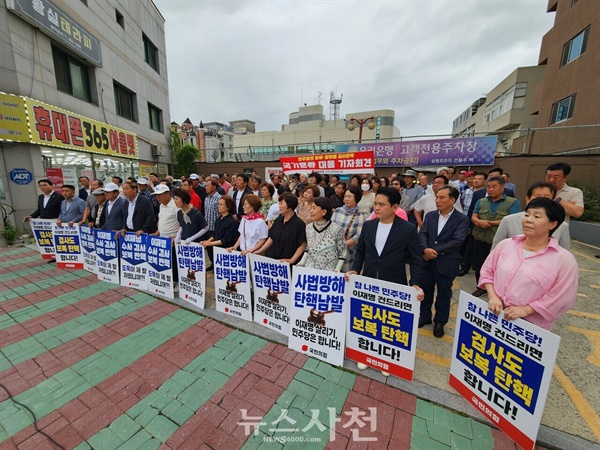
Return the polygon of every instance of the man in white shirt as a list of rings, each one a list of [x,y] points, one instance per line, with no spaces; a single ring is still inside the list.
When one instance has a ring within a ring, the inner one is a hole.
[[[159,184],[155,188],[153,195],[155,195],[160,205],[159,207],[158,220],[158,230],[152,235],[175,238],[180,227],[177,217],[178,208],[176,207],[173,199],[170,195],[170,191],[168,186]]]
[[[432,193],[423,196],[416,202],[413,209],[414,211],[418,226],[421,227],[426,214],[437,209],[436,206],[436,195],[441,187],[448,185],[448,179],[442,175],[437,175],[432,182]],[[462,214],[463,211],[459,201],[454,203],[454,208]]]

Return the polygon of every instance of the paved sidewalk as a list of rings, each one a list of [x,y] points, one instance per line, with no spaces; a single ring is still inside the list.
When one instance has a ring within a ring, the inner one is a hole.
[[[135,290],[101,282],[85,271],[65,271],[43,261],[37,252],[28,248],[1,250],[0,256],[0,449],[55,449],[49,438],[65,448],[93,449],[249,449],[262,448],[355,449],[516,449],[515,445],[502,433],[467,416],[416,397],[397,388],[302,355],[282,345],[242,331]]]

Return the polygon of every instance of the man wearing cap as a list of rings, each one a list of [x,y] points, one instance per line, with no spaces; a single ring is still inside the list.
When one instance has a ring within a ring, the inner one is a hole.
[[[177,208],[173,199],[170,195],[170,190],[167,186],[160,184],[155,187],[154,195],[158,201],[160,205],[158,217],[158,228],[156,232],[152,233],[153,235],[174,238],[179,230],[180,226],[177,217],[178,208]]]
[[[200,178],[198,174],[194,173],[190,174],[189,179],[192,183],[192,187],[194,191],[202,201],[203,203],[206,196],[206,192],[205,187],[201,186],[200,183]]]
[[[132,182],[127,182],[123,184],[123,192],[126,198],[126,204],[123,209],[125,215],[121,228],[121,234],[124,235],[126,231],[133,232],[138,236],[144,233],[154,233],[156,230],[156,221],[153,208],[150,200],[145,197],[140,195],[138,191],[137,184]],[[170,190],[166,185],[164,189]],[[157,185],[155,189],[162,185]]]
[[[106,202],[102,210],[97,212],[100,216],[99,223],[101,230],[120,230],[122,227],[124,217],[125,199],[119,195],[119,186],[114,183],[107,183],[102,189],[106,194]]]
[[[96,211],[97,199],[93,192],[104,186],[103,185],[103,181],[97,179],[93,179],[90,184],[92,190],[85,200],[85,208],[82,219],[79,223],[79,225],[90,222],[93,223],[96,218]],[[105,194],[101,191],[103,196]]]
[[[67,222],[70,228],[75,223],[79,223],[82,219],[85,208],[85,201],[76,195],[75,186],[66,184],[62,186],[61,191],[64,199],[61,204],[61,211],[57,220],[57,225],[61,226],[63,222]]]
[[[423,196],[423,191],[415,182],[417,177],[417,173],[413,170],[410,169],[405,171],[403,175],[405,184],[405,186],[402,193],[409,198],[408,217],[409,222],[417,225],[417,221],[414,214],[414,206],[417,201]]]
[[[107,199],[106,194],[101,187],[93,190],[90,196],[95,198],[95,203],[90,214],[90,218],[92,213],[94,218],[89,220],[87,223],[91,226],[100,229],[102,226],[102,213],[107,203],[106,201]]]

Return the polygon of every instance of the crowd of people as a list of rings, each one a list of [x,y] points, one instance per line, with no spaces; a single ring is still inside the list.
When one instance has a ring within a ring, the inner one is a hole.
[[[81,177],[79,193],[73,185],[62,185],[61,194],[54,192],[51,180],[38,181],[41,192],[37,210],[26,218],[57,219],[58,223],[89,224],[97,229],[150,234],[171,237],[175,243],[198,243],[206,248],[212,271],[213,247],[264,255],[299,266],[365,276],[411,286],[417,290],[420,307],[419,328],[433,323],[433,335],[441,339],[449,319],[453,280],[474,269],[477,283],[476,298],[487,294],[489,309],[497,314],[504,310],[506,319],[523,318],[549,330],[558,317],[574,305],[578,284],[578,266],[570,251],[569,218],[582,216],[584,210],[583,195],[579,189],[566,185],[571,169],[567,163],[556,163],[546,168],[545,181],[537,181],[527,189],[524,208],[515,196],[517,187],[508,181],[510,176],[498,166],[486,173],[448,167],[439,168],[432,178],[410,169],[386,178],[367,174],[350,176],[347,182],[334,175],[300,173],[286,177],[275,173],[267,183],[256,174],[215,174],[205,177],[193,173],[181,179],[181,187],[176,187],[172,178],[159,179],[157,173],[145,178],[123,180],[116,176],[108,183]]]

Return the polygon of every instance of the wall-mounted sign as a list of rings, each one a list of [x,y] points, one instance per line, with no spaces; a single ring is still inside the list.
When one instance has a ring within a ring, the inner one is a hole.
[[[0,92],[0,101],[3,109],[0,115],[0,140],[27,142],[37,144],[131,159],[138,159],[137,138],[135,134],[108,124],[94,120],[37,100],[22,96],[17,96]],[[165,176],[168,170],[165,164]]]
[[[26,185],[32,182],[33,176],[31,172],[26,169],[22,168],[16,168],[11,171],[9,175],[11,180],[16,184],[21,185]]]
[[[102,61],[100,44],[99,40],[88,31],[48,0],[6,0],[7,8],[27,22],[39,29],[52,38],[60,42],[93,64],[98,67],[102,67]]]
[[[29,142],[28,124],[24,101],[22,97],[11,94],[0,93],[0,141],[8,141]]]

